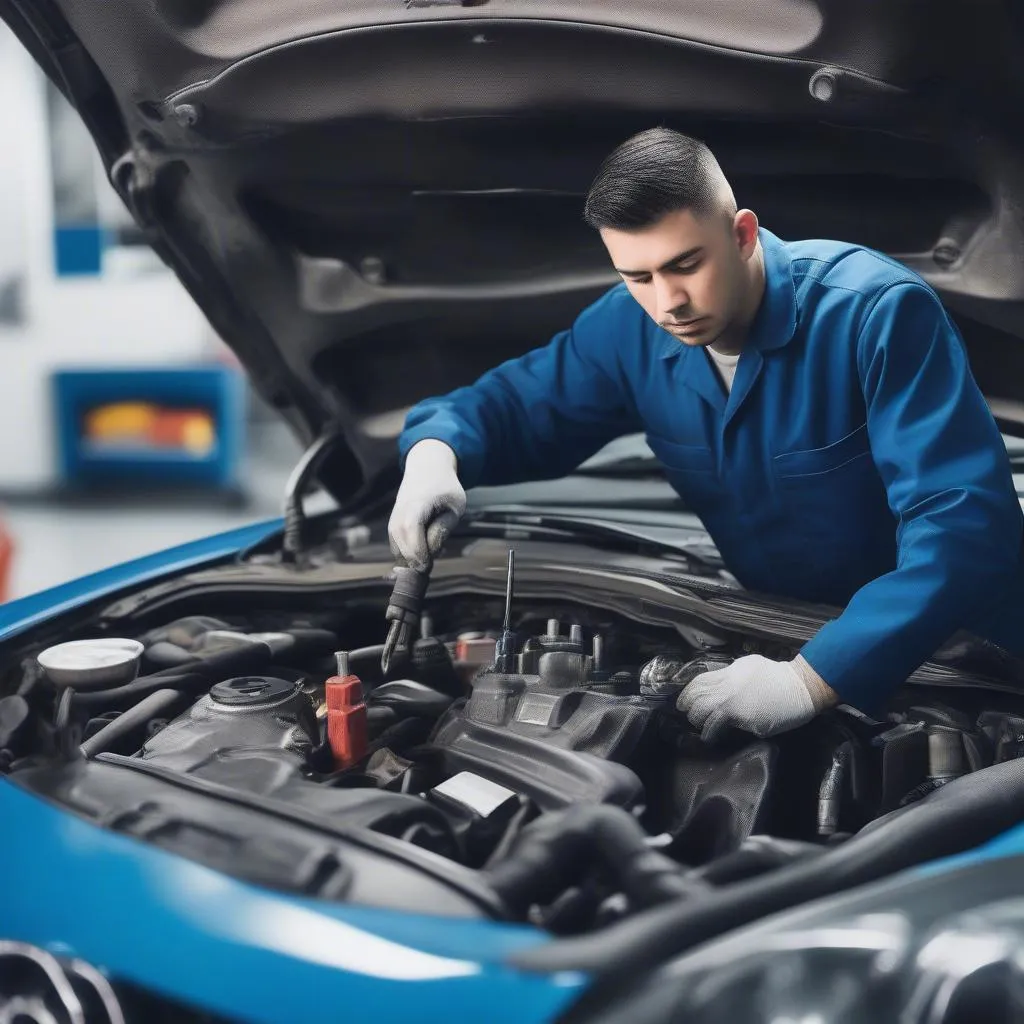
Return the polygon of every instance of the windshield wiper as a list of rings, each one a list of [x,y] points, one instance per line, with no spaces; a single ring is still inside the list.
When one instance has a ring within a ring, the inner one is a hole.
[[[639,524],[609,521],[586,516],[576,516],[538,511],[520,511],[508,509],[479,509],[467,513],[459,525],[452,532],[453,536],[470,534],[507,537],[510,532],[533,539],[564,540],[593,543],[642,554],[655,554],[661,557],[679,557],[717,574],[725,568],[719,553],[708,538],[688,536],[685,531],[657,525],[647,526]]]
[[[578,476],[601,477],[664,477],[664,470],[658,459],[652,455],[641,455],[628,456],[589,464],[585,463],[574,470],[572,475]]]

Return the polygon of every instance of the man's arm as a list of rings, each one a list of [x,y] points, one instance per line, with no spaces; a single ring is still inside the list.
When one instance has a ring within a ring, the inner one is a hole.
[[[897,568],[859,589],[839,618],[825,625],[800,653],[844,701],[868,709],[880,704],[980,608],[996,599],[1012,578],[1018,562],[1024,524],[1004,444],[987,405],[970,372],[962,342],[936,296],[923,285],[908,283],[890,286],[867,313],[858,339],[858,370],[865,399],[872,455],[886,486],[890,508],[897,519]]]
[[[427,438],[445,442],[456,453],[459,477],[464,487],[505,484],[534,479],[550,479],[566,474],[614,438],[642,427],[614,354],[616,344],[640,344],[643,314],[635,303],[614,289],[583,311],[570,329],[557,334],[548,344],[487,372],[474,384],[417,404],[409,413],[398,445],[403,464],[412,446]]]

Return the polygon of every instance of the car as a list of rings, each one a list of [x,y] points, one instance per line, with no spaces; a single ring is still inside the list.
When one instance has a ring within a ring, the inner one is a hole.
[[[952,636],[875,717],[845,705],[772,740],[734,732],[706,745],[675,710],[675,697],[695,674],[750,652],[789,657],[838,610],[743,590],[632,438],[566,477],[471,494],[469,511],[436,560],[424,596],[411,591],[388,546],[386,522],[399,479],[395,441],[407,407],[546,340],[614,282],[598,242],[581,221],[581,198],[601,157],[634,130],[665,122],[703,136],[763,222],[784,237],[839,237],[887,252],[924,276],[942,296],[1008,444],[1024,433],[1024,164],[1016,124],[1024,30],[1019,5],[811,0],[562,4],[559,0],[369,0],[355,5],[217,0],[182,5],[139,0],[0,0],[0,14],[82,115],[111,179],[144,234],[245,366],[256,390],[308,447],[289,482],[284,516],[127,563],[0,607],[0,1017],[13,1020],[182,1022],[348,1020],[667,1024],[671,1021],[995,1021],[1019,1016],[1023,913],[1017,898],[1024,845],[1024,664],[972,635]],[[407,634],[385,676],[380,659],[390,621]],[[317,484],[334,505],[314,515],[304,499]]]

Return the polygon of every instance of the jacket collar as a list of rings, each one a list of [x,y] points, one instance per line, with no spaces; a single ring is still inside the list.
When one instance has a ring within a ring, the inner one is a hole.
[[[786,346],[795,334],[798,310],[791,258],[786,244],[768,230],[760,227],[759,234],[765,265],[765,291],[748,336],[747,347],[763,351],[772,351]],[[670,334],[657,326],[654,328],[664,336],[658,358],[666,358],[694,354],[700,350],[685,346]]]

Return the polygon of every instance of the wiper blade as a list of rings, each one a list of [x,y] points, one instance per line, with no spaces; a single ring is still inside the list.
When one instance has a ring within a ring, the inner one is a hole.
[[[684,530],[678,530],[678,537],[657,536],[666,528],[555,513],[501,509],[479,509],[467,513],[452,535],[483,531],[490,535],[505,536],[512,530],[519,536],[525,534],[532,539],[564,539],[610,544],[620,549],[628,548],[639,553],[654,553],[662,557],[670,556],[681,557],[717,573],[725,568],[720,554],[708,538],[688,536]]]
[[[661,463],[654,457],[641,455],[637,455],[609,461],[583,465],[574,470],[572,475],[579,476],[602,477],[664,477],[664,471]]]

